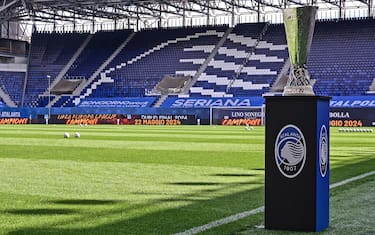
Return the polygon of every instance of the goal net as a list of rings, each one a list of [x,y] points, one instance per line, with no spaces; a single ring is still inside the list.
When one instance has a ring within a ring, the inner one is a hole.
[[[255,107],[251,106],[247,107],[216,107],[214,106],[210,108],[210,125],[221,125],[244,126],[258,126],[263,125],[264,117],[264,107]]]

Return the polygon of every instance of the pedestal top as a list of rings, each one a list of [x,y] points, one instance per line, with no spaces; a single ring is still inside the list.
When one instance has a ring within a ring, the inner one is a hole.
[[[293,101],[310,101],[323,100],[327,100],[327,101],[331,99],[331,97],[327,96],[265,96],[263,97],[267,100],[280,100],[284,101],[288,100]]]

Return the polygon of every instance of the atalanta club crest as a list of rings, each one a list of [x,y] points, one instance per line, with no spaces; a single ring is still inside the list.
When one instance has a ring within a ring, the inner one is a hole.
[[[325,125],[322,125],[320,132],[319,145],[319,154],[320,172],[322,177],[325,177],[327,171],[328,161],[328,136],[327,129]]]
[[[306,158],[306,144],[305,139],[303,134],[297,126],[293,125],[287,125],[281,129],[276,139],[275,146],[275,158],[278,168],[283,175],[288,178],[293,178],[297,176],[302,170],[304,166]]]

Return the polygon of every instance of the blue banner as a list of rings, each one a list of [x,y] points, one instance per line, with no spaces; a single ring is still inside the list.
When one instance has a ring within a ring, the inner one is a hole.
[[[151,107],[154,102],[155,102],[156,98],[154,97],[138,97],[136,98],[87,98],[81,101],[81,102],[76,106],[81,108],[94,107],[99,107],[106,108],[110,107],[119,108],[140,108]]]
[[[359,108],[370,107],[375,108],[375,96],[333,96],[330,102],[330,107],[333,108]]]
[[[262,106],[264,102],[263,97],[244,97],[222,98],[214,98],[206,97],[208,98],[203,97],[195,98],[183,98],[169,97],[164,102],[161,107],[168,108],[208,108],[213,106],[220,107],[237,107]]]
[[[193,98],[195,97],[186,98],[168,97],[162,105],[161,107],[168,108],[208,108],[214,106],[230,107],[237,106],[253,106],[258,107],[263,105],[264,101],[263,97],[244,97],[222,98],[201,97]],[[330,102],[330,108],[362,108],[366,107],[375,108],[375,96],[333,96]]]
[[[0,118],[20,118],[25,116],[26,115],[22,115],[20,111],[1,111],[0,114]]]

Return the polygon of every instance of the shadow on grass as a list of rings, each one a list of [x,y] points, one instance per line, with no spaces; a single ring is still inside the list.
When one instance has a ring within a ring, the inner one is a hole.
[[[70,199],[66,200],[62,200],[48,201],[48,203],[60,204],[67,205],[104,205],[120,203],[122,201],[116,200],[102,200],[84,199]]]
[[[4,211],[7,213],[18,215],[64,215],[76,213],[76,210],[70,209],[50,209],[45,208],[43,209],[17,209]]]
[[[232,173],[234,174],[228,173],[229,174],[224,173],[222,174],[213,174],[208,176],[212,176],[225,177],[253,177],[258,175],[260,174],[240,174]]]
[[[212,186],[210,185],[214,186],[219,185],[222,183],[208,182],[171,182],[173,183],[169,183],[167,184],[173,185],[190,186]]]
[[[266,169],[262,168],[253,168],[249,170],[261,171],[264,171]]]
[[[212,194],[223,195],[228,190],[236,186],[233,184],[223,184],[214,191],[213,189],[208,196],[204,189],[197,192],[177,195],[168,199],[164,199],[149,200],[145,203],[141,204],[134,204],[128,207],[123,203],[119,203],[116,208],[110,208],[99,212],[96,210],[91,212],[87,211],[74,217],[58,221],[49,226],[24,228],[13,231],[9,233],[13,235],[18,234],[44,235],[51,234],[130,234],[134,235],[141,234],[171,234],[185,230],[218,219],[263,205],[263,187],[250,190],[246,190],[228,195],[222,196],[212,197]],[[187,202],[184,206],[170,209],[166,208],[162,210],[156,209],[162,204],[167,206],[174,202]],[[144,213],[134,217],[120,219],[128,213],[132,214],[141,210]],[[120,218],[115,220],[111,219],[105,224],[101,224],[99,220],[103,218]],[[93,227],[82,227],[89,222],[94,225]],[[98,220],[96,227],[95,220]],[[181,184],[181,186],[186,186],[186,184]],[[151,210],[152,212],[144,214]],[[74,228],[66,228],[70,226]]]
[[[66,220],[59,221],[50,225],[17,229],[9,233],[12,235],[27,234],[36,235],[59,234],[130,234],[134,235],[141,234],[172,234],[183,231],[198,226],[238,213],[253,209],[264,205],[264,187],[259,187],[224,196],[210,197],[209,199],[191,200],[195,197],[199,198],[203,198],[207,195],[204,190],[194,193],[180,195],[176,198],[157,200],[150,200],[145,203],[133,205],[129,208],[124,208],[120,202],[118,207],[98,212],[99,211],[87,212],[77,217]],[[374,170],[375,158],[370,160],[352,164],[336,168],[330,173],[336,181],[341,180],[346,173],[357,175],[367,172],[371,169]],[[165,203],[169,206],[172,201],[186,201],[188,204],[179,207],[159,210],[155,210],[155,206]],[[220,195],[227,190],[236,185],[232,184],[223,184],[220,188],[216,189],[217,195]],[[140,214],[135,217],[121,219],[121,216],[138,211],[146,212],[153,211],[146,214]],[[211,230],[212,234],[223,234],[221,228]],[[231,233],[241,232],[244,227],[232,228]],[[100,223],[98,218],[108,218],[108,222],[105,224]],[[93,227],[82,227],[90,221]],[[186,183],[181,182],[180,186],[186,186]],[[205,185],[205,182],[197,182],[201,185]],[[260,220],[254,223],[261,223]],[[96,225],[95,220],[98,220]]]

